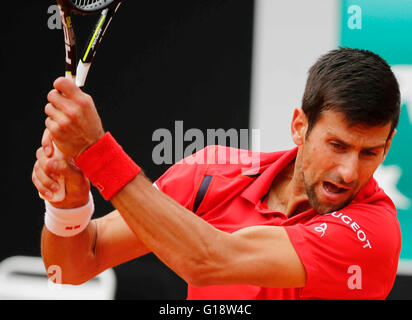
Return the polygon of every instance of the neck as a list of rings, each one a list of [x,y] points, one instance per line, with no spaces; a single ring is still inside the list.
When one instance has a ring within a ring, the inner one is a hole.
[[[294,161],[281,171],[273,182],[269,193],[267,202],[269,208],[283,212],[286,216],[290,217],[305,211],[311,208],[308,199],[300,171],[299,165]]]

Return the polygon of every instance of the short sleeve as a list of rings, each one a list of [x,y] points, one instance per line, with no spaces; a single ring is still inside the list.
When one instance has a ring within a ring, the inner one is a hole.
[[[175,200],[188,209],[192,211],[195,196],[208,166],[208,150],[212,147],[207,147],[190,156],[185,158],[171,166],[164,174],[155,181],[153,185],[161,191],[168,195]]]
[[[400,229],[396,214],[378,206],[355,204],[333,213],[318,216],[309,223],[286,226],[285,229],[306,271],[307,278],[306,285],[301,291],[301,298],[306,299],[385,299],[392,288],[396,274],[401,245]]]

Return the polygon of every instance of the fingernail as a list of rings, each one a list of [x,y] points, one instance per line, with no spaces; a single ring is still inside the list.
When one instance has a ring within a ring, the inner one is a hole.
[[[54,191],[58,191],[59,187],[59,185],[55,183],[54,182],[51,186],[51,189]]]
[[[50,191],[46,191],[45,194],[46,198],[51,199],[53,195]]]

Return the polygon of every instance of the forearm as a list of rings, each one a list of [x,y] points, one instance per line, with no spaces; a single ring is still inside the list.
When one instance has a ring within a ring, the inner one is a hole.
[[[244,228],[232,234],[220,231],[163,193],[152,186],[151,182],[146,179],[143,174],[139,174],[116,195],[112,198],[112,202],[129,226],[145,245],[151,250],[167,265],[192,286],[245,284],[276,287],[300,287],[305,285],[305,271],[283,227],[275,227],[269,226]]]
[[[97,268],[95,256],[96,234],[96,226],[95,222],[91,221],[86,229],[80,233],[72,237],[61,237],[54,234],[44,226],[41,237],[41,253],[47,272],[51,266],[57,266],[61,271],[62,283],[69,284],[80,284],[90,279],[95,276],[95,271]]]
[[[151,182],[141,173],[112,198],[112,203],[120,213],[129,226],[146,247],[152,251],[168,266],[189,283],[195,281],[196,273],[204,267],[209,269],[211,261],[218,262],[218,256],[215,251],[223,233],[198,217],[165,194],[153,187]]]
[[[74,157],[77,168],[98,188],[105,199],[110,200],[119,212],[124,228],[114,233],[108,232],[103,241],[98,224],[96,244],[93,243],[93,226],[78,237],[83,237],[80,257],[76,257],[80,248],[75,241],[66,243],[54,238],[50,255],[58,262],[61,254],[59,246],[70,248],[70,259],[61,258],[65,266],[74,267],[78,260],[88,262],[101,255],[109,257],[116,252],[116,245],[123,244],[121,257],[116,262],[124,260],[124,258],[152,251],[167,265],[190,284],[199,285],[245,283],[267,286],[277,285],[278,279],[287,278],[287,274],[276,274],[272,281],[261,280],[261,274],[270,275],[280,269],[290,270],[289,263],[298,265],[299,280],[295,283],[303,283],[304,270],[285,232],[281,229],[272,227],[267,234],[271,239],[265,240],[260,237],[260,229],[247,230],[243,233],[231,234],[220,231],[200,218],[171,198],[155,188],[145,177],[138,166],[128,157],[110,134],[105,134],[92,99],[79,90],[72,82],[64,78],[59,78],[54,84],[55,89],[49,93],[48,98],[46,126],[51,133],[53,140],[66,156]],[[280,261],[290,261],[285,268],[279,268]],[[275,243],[283,250],[272,250]],[[44,238],[48,245],[49,234],[45,234]],[[133,254],[125,254],[132,248]],[[112,222],[107,230],[114,228]],[[285,259],[285,255],[290,255],[290,259]],[[240,265],[244,268],[232,268]],[[253,276],[259,279],[248,279]],[[38,183],[41,190],[43,184]],[[96,262],[100,269],[100,261]],[[207,280],[197,280],[202,277]]]
[[[41,243],[42,256],[47,270],[52,265],[57,265],[62,271],[63,283],[80,284],[91,279],[100,273],[107,269],[149,253],[149,251],[130,229],[116,210],[104,216],[92,220],[84,231],[72,237],[60,237],[55,235],[46,228],[43,228]]]

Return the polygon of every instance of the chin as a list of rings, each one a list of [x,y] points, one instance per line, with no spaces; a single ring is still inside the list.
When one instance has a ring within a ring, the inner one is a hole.
[[[338,202],[331,201],[325,197],[322,192],[322,188],[320,184],[318,190],[316,185],[307,186],[305,183],[307,196],[310,204],[313,209],[320,214],[326,214],[334,212],[342,209],[351,203],[355,195],[353,194],[348,195],[346,199],[342,199]]]
[[[335,206],[333,207],[323,207],[313,208],[316,212],[322,215],[325,214],[331,213],[339,210],[345,207],[343,206]]]
[[[321,202],[317,199],[314,201],[310,199],[309,200],[310,203],[313,209],[317,211],[320,214],[326,214],[334,212],[342,209],[349,205],[350,203],[353,199],[353,197],[348,198],[345,202],[338,204],[326,204]]]

